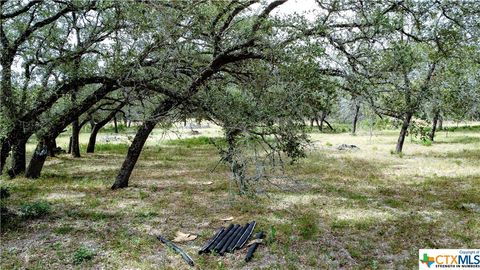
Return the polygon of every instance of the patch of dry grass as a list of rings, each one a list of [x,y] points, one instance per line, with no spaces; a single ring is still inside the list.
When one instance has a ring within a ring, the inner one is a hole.
[[[221,165],[212,171],[218,161],[216,149],[208,145],[163,144],[168,139],[177,139],[176,135],[166,136],[160,131],[155,131],[134,171],[129,188],[112,192],[109,188],[123,159],[120,148],[106,147],[96,153],[77,159],[64,155],[48,160],[42,178],[35,180],[19,179],[2,181],[2,185],[9,186],[12,194],[6,205],[15,210],[24,202],[47,201],[52,207],[50,215],[36,219],[18,219],[14,225],[1,228],[1,268],[56,269],[94,268],[101,269],[188,269],[181,258],[163,246],[155,237],[158,233],[172,239],[176,231],[198,234],[198,239],[181,245],[196,261],[199,269],[250,269],[255,268],[278,269],[410,269],[416,267],[418,248],[472,248],[480,246],[480,151],[480,134],[473,132],[440,132],[435,143],[428,147],[407,141],[403,157],[390,154],[396,140],[396,132],[361,133],[356,136],[345,134],[311,134],[315,144],[308,158],[286,169],[299,181],[280,188],[266,184],[266,194],[254,198],[233,196],[227,168]],[[257,219],[259,228],[267,233],[266,245],[260,247],[253,261],[247,264],[243,262],[245,250],[224,256],[197,255],[197,251],[216,229],[226,223],[219,219],[234,215],[234,222],[243,223]],[[80,246],[96,255],[75,265],[75,257]],[[355,144],[361,149],[357,151],[338,151],[335,146],[342,143]],[[217,136],[221,133],[217,128],[202,131],[202,136]],[[88,136],[82,133],[81,141],[86,143]],[[59,145],[66,143],[66,138],[60,138]],[[183,137],[191,137],[185,129]]]

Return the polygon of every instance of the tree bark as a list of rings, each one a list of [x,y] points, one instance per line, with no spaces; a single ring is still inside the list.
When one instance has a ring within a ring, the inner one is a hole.
[[[324,120],[323,120],[332,131],[336,131],[335,130],[331,125],[325,118]]]
[[[317,124],[319,128],[320,131],[323,131],[323,124],[327,115],[327,111],[326,110],[322,111],[322,113],[320,119],[320,125],[317,118]]]
[[[9,142],[7,139],[3,139],[1,142],[0,147],[1,147],[0,152],[0,176],[3,172],[3,168],[4,169],[6,165],[6,161],[8,157],[11,147]]]
[[[438,130],[443,130],[443,117],[441,116],[439,116],[438,125]]]
[[[15,121],[16,117],[15,108],[13,103],[12,82],[12,67],[15,54],[15,51],[8,48],[2,48],[2,53],[0,57],[0,60],[2,68],[2,78],[0,81],[0,103],[3,106],[0,106],[0,110],[4,111],[4,115],[10,119]]]
[[[73,157],[81,157],[80,152],[79,139],[80,127],[79,123],[78,118],[76,120],[72,122],[72,149],[71,153]]]
[[[70,154],[71,154],[72,150],[72,136],[70,136],[69,139],[68,149],[67,153]]]
[[[405,139],[405,138],[407,134],[411,119],[413,115],[413,113],[410,113],[410,112],[405,115],[399,136],[396,147],[396,153],[400,153],[402,152]]]
[[[99,131],[103,126],[104,125],[100,126],[97,124],[96,123],[92,130],[90,135],[88,144],[86,152],[89,153],[94,153],[95,149],[96,142],[96,138]]]
[[[128,150],[127,155],[117,176],[115,182],[111,188],[114,190],[115,189],[128,187],[128,182],[129,178],[138,159],[140,155],[144,145],[149,135],[155,126],[156,121],[146,120],[137,132],[133,141]]]
[[[438,120],[439,118],[439,114],[437,111],[434,115],[432,125],[432,129],[429,135],[430,140],[433,141],[434,141],[435,134]]]
[[[360,109],[360,105],[357,104],[355,108],[355,112],[352,124],[352,134],[356,134],[356,130],[358,118]]]
[[[95,120],[94,122],[93,118],[89,118],[91,119],[89,121],[91,130],[93,130],[93,129],[95,125]]]
[[[55,137],[54,139],[49,139],[46,141],[45,141],[48,152],[48,155],[51,157],[55,157],[55,153],[57,146]]]
[[[102,120],[98,122],[93,125],[89,140],[89,142],[87,148],[87,153],[94,153],[95,150],[96,140],[97,135],[101,128],[103,128],[113,117],[115,120],[115,117],[117,113],[127,102],[122,102],[111,112]]]
[[[115,114],[113,118],[114,126],[114,132],[118,134],[119,133],[118,128],[116,115]]]
[[[11,178],[13,178],[18,175],[24,172],[26,167],[26,143],[28,139],[29,138],[17,138],[17,140],[13,142],[12,149],[12,165],[8,173]]]
[[[34,151],[28,167],[25,173],[25,177],[28,178],[35,179],[39,177],[44,164],[47,157],[49,153],[46,141],[52,140],[50,139],[41,139],[37,144],[35,151]]]
[[[318,128],[319,128],[319,131],[323,131],[323,120],[321,124],[319,121],[317,116],[315,119],[314,119],[316,123]]]
[[[159,117],[166,115],[176,104],[173,100],[168,99],[158,106],[152,114],[155,118],[146,120],[142,125],[137,132],[133,141],[128,150],[127,155],[118,174],[114,183],[111,188],[113,190],[128,187],[129,178],[140,155],[144,145],[149,135],[159,120]]]

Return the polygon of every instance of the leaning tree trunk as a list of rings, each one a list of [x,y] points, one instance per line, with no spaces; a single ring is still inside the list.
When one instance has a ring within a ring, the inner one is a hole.
[[[114,127],[114,131],[117,135],[119,133],[118,128],[117,120],[116,115],[113,117]]]
[[[90,117],[89,121],[91,130],[93,130],[94,126],[95,126],[95,122],[92,117],[91,119]]]
[[[10,152],[11,148],[10,144],[7,139],[3,139],[0,144],[0,176],[3,172],[3,168],[4,169],[6,165],[6,161]]]
[[[325,118],[324,120],[323,120],[332,131],[336,131],[335,130],[331,125]]]
[[[12,149],[12,165],[8,173],[12,178],[24,172],[26,167],[26,143],[28,139],[24,138],[17,138],[17,140],[13,142]]]
[[[439,114],[438,112],[434,114],[434,116],[432,124],[432,129],[429,135],[430,140],[433,141],[434,141],[435,134],[438,120],[439,118]]]
[[[352,134],[356,134],[356,130],[358,119],[360,109],[360,105],[357,104],[355,108],[355,112],[352,124]]]
[[[320,131],[323,131],[323,124],[327,115],[327,113],[324,109],[324,112],[323,110],[320,118],[320,120],[319,122],[317,117],[317,121],[316,119],[317,122],[317,125]]]
[[[146,120],[142,125],[137,132],[133,141],[128,150],[127,155],[118,174],[114,183],[110,189],[116,190],[115,189],[128,187],[129,178],[138,159],[145,143],[149,135],[154,128],[158,121],[161,116],[165,116],[171,109],[175,107],[176,103],[168,98],[161,104],[156,108],[152,114],[155,118]]]
[[[48,155],[51,157],[55,157],[55,153],[57,146],[55,137],[54,139],[49,139],[45,141],[46,146],[48,151]]]
[[[72,136],[70,136],[69,139],[68,148],[67,153],[70,154],[71,154],[72,150]]]
[[[81,157],[80,152],[79,139],[80,127],[78,119],[76,119],[76,120],[72,122],[72,144],[71,153],[73,157]]]
[[[113,118],[116,120],[115,116],[116,116],[118,110],[119,110],[127,103],[125,102],[121,102],[115,109],[102,120],[98,122],[93,125],[89,140],[89,142],[87,148],[87,153],[94,153],[95,149],[96,142],[96,138],[99,131],[102,128]]]
[[[323,125],[320,124],[317,116],[314,120],[315,121],[317,126],[319,129],[319,131],[322,131],[323,129]]]
[[[89,142],[88,143],[86,152],[89,153],[94,153],[95,149],[97,135],[99,131],[104,125],[100,125],[96,124],[95,125],[92,130],[89,138]]]
[[[413,113],[407,113],[403,121],[403,122],[399,136],[396,147],[396,153],[400,153],[402,152],[405,139],[405,138],[407,134],[411,119],[413,115]]]
[[[128,180],[139,157],[145,143],[148,137],[155,126],[157,121],[150,120],[146,120],[137,132],[133,141],[128,150],[128,153],[116,178],[116,180],[111,189],[115,189],[128,187]]]
[[[39,177],[46,159],[49,153],[47,143],[44,142],[46,142],[50,140],[51,139],[41,139],[37,144],[35,151],[34,151],[28,167],[25,173],[25,177],[33,179],[35,179]]]

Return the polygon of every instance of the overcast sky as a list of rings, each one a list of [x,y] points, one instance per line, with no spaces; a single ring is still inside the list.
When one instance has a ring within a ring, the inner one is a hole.
[[[301,14],[305,12],[306,17],[310,20],[314,20],[315,16],[312,11],[314,11],[318,8],[314,0],[290,0],[278,7],[277,13],[280,14],[292,14],[296,13]]]

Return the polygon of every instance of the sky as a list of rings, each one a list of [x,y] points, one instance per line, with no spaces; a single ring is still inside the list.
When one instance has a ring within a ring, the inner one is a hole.
[[[281,5],[278,9],[276,14],[284,14],[288,15],[297,13],[300,14],[304,12],[308,12],[306,17],[310,20],[314,20],[315,16],[311,11],[317,9],[317,6],[314,0],[290,0],[285,3]]]

